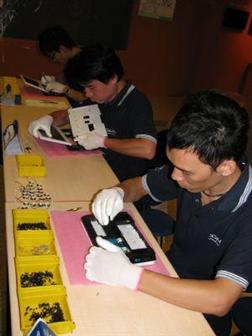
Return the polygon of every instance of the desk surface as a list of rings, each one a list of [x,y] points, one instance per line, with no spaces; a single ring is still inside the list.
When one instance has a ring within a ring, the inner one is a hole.
[[[152,297],[140,292],[133,291],[120,287],[113,287],[104,285],[82,286],[70,286],[63,262],[62,261],[60,267],[64,285],[67,291],[69,305],[73,321],[76,323],[76,327],[71,335],[82,336],[86,335],[99,336],[112,335],[129,336],[157,336],[170,335],[185,336],[189,335],[198,336],[214,336],[212,331],[201,314],[177,307]],[[10,202],[6,204],[6,220],[7,238],[8,258],[9,288],[10,292],[12,335],[18,336],[23,334],[19,328],[19,318],[14,261],[15,252],[14,247],[12,215],[12,209],[18,206],[18,204]],[[171,275],[175,276],[175,272],[155,240],[140,217],[136,212],[133,206],[129,204],[127,206],[134,214],[140,225],[148,237],[150,242],[164,263]],[[64,210],[81,205],[84,210],[88,209],[88,203],[73,202],[55,203],[53,208],[59,210]],[[57,255],[61,257],[61,253],[56,240]]]
[[[82,156],[58,158],[57,159],[49,158],[44,155],[32,136],[27,132],[29,122],[38,118],[42,115],[48,113],[48,109],[21,106],[9,107],[2,106],[1,110],[2,128],[3,129],[16,118],[19,124],[21,142],[24,147],[28,146],[32,148],[32,154],[38,153],[43,154],[48,176],[36,178],[37,181],[43,185],[45,191],[51,195],[53,202],[66,201],[91,200],[96,192],[103,188],[110,187],[118,183],[118,180],[105,160],[102,156]],[[17,182],[25,183],[26,179],[18,177],[17,166],[15,156],[8,155],[4,155],[4,168],[5,202],[15,202],[15,190]]]

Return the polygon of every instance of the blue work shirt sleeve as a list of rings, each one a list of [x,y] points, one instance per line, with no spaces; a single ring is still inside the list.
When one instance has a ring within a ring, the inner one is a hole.
[[[164,201],[173,199],[177,198],[179,193],[181,189],[171,178],[172,169],[169,165],[166,165],[150,170],[147,174],[142,177],[142,185],[144,189],[150,197],[156,201]]]

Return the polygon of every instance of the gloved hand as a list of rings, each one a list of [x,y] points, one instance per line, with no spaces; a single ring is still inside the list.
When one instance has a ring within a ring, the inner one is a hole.
[[[51,130],[51,126],[53,121],[53,117],[49,115],[47,115],[43,117],[31,122],[29,125],[28,130],[32,136],[39,138],[39,134],[38,132],[40,129],[45,131],[46,134],[50,137],[52,137]]]
[[[56,80],[55,76],[45,75],[43,75],[40,80],[42,86],[45,87],[48,83]]]
[[[115,188],[101,190],[101,192],[97,194],[92,204],[92,211],[98,221],[101,225],[108,225],[109,221],[109,220],[113,220],[116,215],[123,209],[123,201],[124,193],[123,189],[122,189],[118,187],[113,187]]]
[[[132,264],[129,260],[127,256],[123,253],[121,249],[108,241],[100,237],[97,237],[97,242],[100,247],[92,247],[86,257],[84,268],[86,271],[86,275],[87,279],[110,285],[118,285],[125,286],[131,289],[137,289],[141,274],[142,274],[143,268]]]
[[[68,88],[67,86],[59,82],[55,81],[51,81],[47,83],[43,86],[47,91],[60,94],[66,93],[66,92]]]
[[[93,132],[91,132],[86,134],[75,138],[75,140],[87,150],[91,150],[99,148],[103,148],[105,147],[104,144],[105,137],[98,134],[99,133]]]

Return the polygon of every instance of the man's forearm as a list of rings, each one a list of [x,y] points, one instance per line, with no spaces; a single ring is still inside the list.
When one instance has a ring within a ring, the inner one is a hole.
[[[231,308],[235,301],[240,297],[242,290],[241,286],[229,280],[222,278],[211,280],[196,280],[175,278],[166,276],[145,270],[141,276],[138,289],[148,294],[175,305],[188,309],[208,314],[211,314],[219,316],[225,315]]]
[[[53,112],[50,114],[53,118],[53,125],[58,126],[62,126],[68,123],[69,123],[69,119],[67,110],[60,110],[58,111]]]
[[[156,145],[157,144],[149,140],[140,138],[128,139],[105,138],[105,143],[104,141],[105,147],[106,147],[114,151],[122,154],[125,155],[147,159],[152,159],[155,155]]]
[[[143,189],[142,182],[142,178],[140,177],[136,177],[124,181],[119,184],[118,187],[122,188],[124,192],[124,202],[134,202],[138,200],[142,197],[146,195],[146,191]]]
[[[65,93],[67,97],[72,98],[70,99],[74,100],[78,102],[81,102],[85,100],[86,98],[84,94],[84,93],[81,92],[73,89],[69,87],[67,87],[67,89]]]

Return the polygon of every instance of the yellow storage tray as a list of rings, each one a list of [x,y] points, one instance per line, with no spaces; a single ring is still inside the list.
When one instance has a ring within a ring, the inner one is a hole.
[[[45,166],[43,158],[39,155],[24,154],[22,155],[16,155],[16,157],[18,168],[18,172],[19,176],[32,176],[41,177],[46,175],[47,174],[47,170]]]
[[[49,236],[42,235],[38,235],[34,234],[35,235],[28,237],[30,238],[25,237],[25,238],[18,236],[16,238],[15,244],[16,252],[16,256],[28,256],[49,255],[55,255],[57,254],[55,248],[54,242],[53,235]]]
[[[17,286],[19,293],[33,287],[35,288],[52,286],[57,287],[54,286],[63,285],[59,268],[59,258],[56,256],[34,256],[30,257],[17,257],[15,261],[16,266],[16,270]]]
[[[17,81],[16,77],[6,76],[3,77],[3,82],[4,90],[8,84],[11,85],[11,93],[14,95],[20,95],[20,91]]]
[[[51,288],[43,288],[36,291],[34,287],[26,291],[19,296],[19,310],[20,314],[21,328],[25,334],[30,330],[32,326],[39,317],[43,318],[49,325],[55,333],[60,334],[71,333],[75,327],[75,325],[71,318],[71,317],[67,301],[66,292],[63,287],[59,288],[49,287]]]
[[[47,210],[39,209],[15,209],[12,211],[13,217],[13,227],[15,238],[20,237],[28,237],[26,238],[33,237],[38,235],[40,236],[47,235],[53,235],[51,228],[49,214]]]

